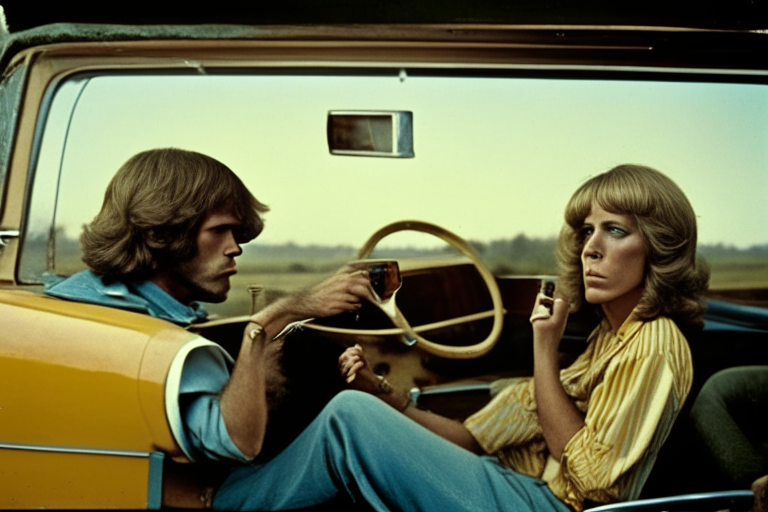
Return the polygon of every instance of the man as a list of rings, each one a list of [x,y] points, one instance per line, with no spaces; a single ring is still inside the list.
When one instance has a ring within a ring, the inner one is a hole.
[[[157,149],[136,154],[122,166],[109,184],[101,211],[82,233],[83,259],[90,269],[47,284],[45,292],[53,296],[142,312],[183,326],[206,319],[206,312],[196,301],[217,303],[226,299],[230,286],[230,277],[237,272],[235,258],[242,253],[240,245],[258,236],[264,227],[261,215],[269,209],[257,200],[230,169],[214,159],[198,153],[176,149]],[[250,461],[262,451],[268,411],[266,393],[268,366],[280,347],[272,339],[292,322],[308,318],[329,316],[359,309],[362,299],[373,300],[366,272],[344,269],[314,288],[284,298],[252,316],[244,332],[241,349],[231,371],[225,356],[218,352],[202,351],[191,352],[185,361],[181,379],[179,400],[184,433],[183,449],[193,459]]]

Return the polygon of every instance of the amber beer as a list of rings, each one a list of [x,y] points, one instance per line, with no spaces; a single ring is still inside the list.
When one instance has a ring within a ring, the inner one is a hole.
[[[353,267],[360,270],[366,270],[369,274],[371,286],[380,302],[385,303],[391,299],[402,284],[402,280],[397,260],[370,259],[368,260],[360,260],[349,264]]]
[[[348,265],[359,270],[366,270],[369,274],[371,285],[378,301],[377,305],[392,321],[394,325],[402,329],[404,333],[399,337],[403,343],[410,346],[416,343],[418,338],[410,325],[396,306],[395,295],[402,285],[402,279],[397,260],[371,259],[355,261]]]

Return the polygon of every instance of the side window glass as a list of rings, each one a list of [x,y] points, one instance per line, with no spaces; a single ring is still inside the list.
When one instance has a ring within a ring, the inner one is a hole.
[[[34,167],[33,184],[30,197],[19,271],[20,279],[24,282],[39,282],[45,272],[70,273],[79,266],[66,263],[62,266],[57,264],[57,244],[74,245],[78,254],[77,234],[71,235],[66,232],[63,227],[56,225],[56,208],[59,192],[61,170],[66,162],[67,154],[67,141],[74,118],[78,113],[77,104],[88,83],[88,79],[67,81],[56,92],[48,110],[41,116],[45,124]]]
[[[0,214],[3,208],[5,195],[6,176],[10,159],[18,115],[23,83],[23,79],[26,70],[26,66],[19,66],[0,82],[0,127]]]

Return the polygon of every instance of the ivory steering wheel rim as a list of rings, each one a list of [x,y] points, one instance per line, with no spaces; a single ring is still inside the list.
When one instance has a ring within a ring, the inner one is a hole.
[[[433,235],[448,243],[470,259],[480,274],[491,296],[493,307],[493,325],[491,331],[485,340],[473,345],[463,346],[452,346],[439,344],[428,340],[416,333],[418,347],[427,352],[437,356],[454,359],[467,359],[479,357],[489,352],[499,339],[503,326],[504,309],[500,291],[493,275],[484,264],[477,253],[464,239],[440,226],[422,221],[406,220],[392,223],[380,229],[371,236],[357,253],[357,259],[368,259],[376,245],[385,237],[396,232],[405,231],[417,231]]]

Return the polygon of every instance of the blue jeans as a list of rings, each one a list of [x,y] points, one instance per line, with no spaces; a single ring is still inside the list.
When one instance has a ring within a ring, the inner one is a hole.
[[[346,493],[354,501],[365,500],[377,511],[538,511],[569,512],[569,508],[556,498],[541,480],[522,475],[499,466],[492,457],[475,455],[443,439],[392,409],[375,397],[355,391],[343,391],[334,398],[302,434],[278,456],[263,465],[244,466],[233,471],[215,496],[213,507],[225,509],[282,510],[307,507],[330,501]]]

